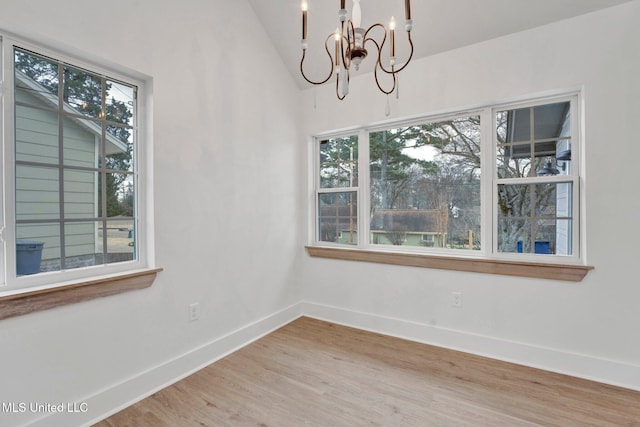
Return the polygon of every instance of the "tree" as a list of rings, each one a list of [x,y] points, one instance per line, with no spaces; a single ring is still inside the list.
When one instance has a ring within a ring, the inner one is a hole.
[[[419,126],[370,133],[370,154],[371,198],[371,209],[382,209],[405,208],[412,201],[407,192],[419,178],[434,172],[438,166],[433,162],[414,158],[404,153],[409,142],[416,148],[423,146],[428,142],[421,136]]]
[[[439,210],[448,212],[451,221],[447,221],[449,236],[458,235],[468,240],[469,230],[479,230],[479,178],[480,160],[479,117],[472,116],[452,120],[381,131],[370,134],[371,205],[373,215],[376,209],[404,209]],[[380,228],[391,231],[395,225],[391,224],[377,224]],[[420,157],[420,151],[428,151],[429,156]],[[387,222],[391,216],[385,216]]]
[[[557,186],[553,184],[499,184],[498,189],[498,245],[503,252],[518,252],[518,241],[522,241],[522,252],[532,252],[534,243],[537,237],[554,231],[546,229],[545,221],[533,218],[547,215],[551,217],[555,216]],[[510,110],[497,113],[497,151],[498,165],[497,172],[498,178],[523,178],[531,176],[535,176],[543,161],[536,157],[536,153],[530,153],[531,149],[521,154],[515,154],[516,150],[509,139],[510,132],[514,132]]]
[[[398,246],[402,245],[406,238],[406,230],[401,226],[394,226],[387,232],[386,236],[390,241],[394,245]]]

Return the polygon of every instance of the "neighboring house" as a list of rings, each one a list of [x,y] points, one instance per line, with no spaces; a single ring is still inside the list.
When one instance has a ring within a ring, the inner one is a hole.
[[[447,208],[439,209],[376,209],[371,216],[370,239],[373,244],[439,247],[444,247],[447,243],[449,223],[449,212]],[[338,206],[322,206],[320,214],[321,240],[349,244],[357,244],[357,232],[356,215],[347,204]]]
[[[346,204],[336,205],[324,205],[320,206],[319,216],[319,222],[320,232],[319,240],[323,241],[344,243],[349,244],[357,244],[357,208],[353,205]]]
[[[58,167],[60,123],[57,112],[44,110],[58,107],[58,97],[21,72],[16,71],[16,102],[30,105],[17,105],[15,115],[16,160],[35,164],[17,164],[16,169],[16,220],[21,221],[42,221],[59,218],[59,171]],[[101,126],[92,120],[65,116],[62,128],[64,165],[85,168],[96,168],[100,157]],[[98,197],[98,173],[90,170],[75,170],[64,168],[64,210],[66,219],[97,218],[99,214]],[[93,222],[66,223],[65,228],[65,255],[67,260],[90,258],[102,251],[99,227]],[[42,258],[44,270],[48,264],[60,259],[60,224],[55,222],[20,223],[17,228],[17,238],[23,240],[35,240],[44,242]],[[106,155],[127,151],[126,144],[107,133],[106,138]],[[82,114],[68,105],[63,108],[70,113]],[[39,167],[34,163],[47,163],[53,167]]]
[[[444,247],[446,245],[449,225],[449,212],[447,208],[436,209],[374,210],[371,222],[371,242],[375,244],[389,244],[413,246]]]

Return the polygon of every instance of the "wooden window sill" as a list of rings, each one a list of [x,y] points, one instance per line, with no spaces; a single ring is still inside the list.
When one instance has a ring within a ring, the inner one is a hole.
[[[89,280],[43,289],[30,290],[4,295],[0,294],[0,320],[29,313],[113,295],[133,290],[145,288],[151,286],[158,272],[162,272],[162,268],[149,269]]]
[[[514,276],[579,282],[583,280],[587,273],[594,268],[593,266],[541,263],[484,259],[463,258],[457,257],[375,251],[347,248],[305,246],[310,256],[315,257],[389,264],[397,265],[471,272]]]

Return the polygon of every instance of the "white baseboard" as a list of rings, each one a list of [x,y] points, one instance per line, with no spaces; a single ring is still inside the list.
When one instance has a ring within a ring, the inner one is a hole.
[[[360,329],[396,337],[518,364],[640,391],[640,366],[636,365],[579,354],[486,336],[400,319],[307,302],[302,302],[302,313],[306,316]]]
[[[85,413],[52,413],[28,425],[36,427],[91,425],[182,379],[298,318],[304,316],[365,330],[514,363],[587,379],[640,391],[640,366],[516,342],[426,324],[307,302],[300,302],[236,330],[182,355],[121,382],[82,400],[90,410]]]
[[[90,410],[85,413],[77,412],[72,413],[64,412],[50,414],[28,425],[34,427],[67,426],[89,426],[192,374],[231,353],[245,346],[296,319],[301,316],[301,303],[297,303],[284,309],[236,330],[164,363],[110,387],[82,400]]]

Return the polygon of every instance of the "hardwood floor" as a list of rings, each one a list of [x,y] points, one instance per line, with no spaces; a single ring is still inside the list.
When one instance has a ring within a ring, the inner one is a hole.
[[[640,392],[620,388],[354,329],[308,318],[301,318],[200,371],[97,424],[101,427],[148,426],[397,426],[640,426]]]

